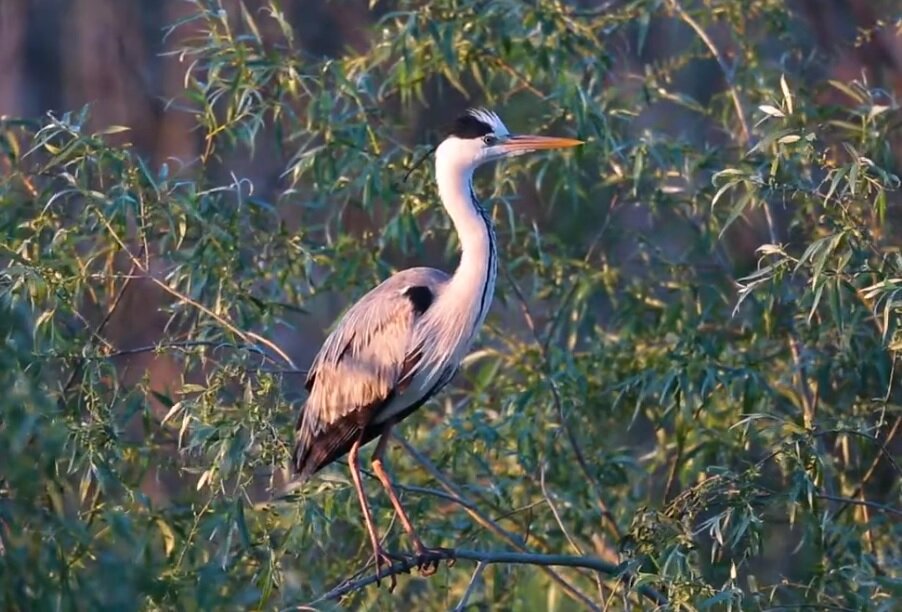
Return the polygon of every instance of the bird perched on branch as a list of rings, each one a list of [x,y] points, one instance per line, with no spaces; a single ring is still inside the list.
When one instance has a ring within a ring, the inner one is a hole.
[[[539,150],[572,147],[582,143],[576,139],[511,134],[497,114],[484,109],[471,109],[455,121],[448,137],[435,149],[435,167],[439,196],[459,235],[462,251],[458,267],[452,275],[425,266],[404,270],[382,282],[344,313],[315,358],[306,380],[308,397],[297,421],[293,466],[302,481],[347,453],[351,474],[374,551],[377,576],[383,564],[391,565],[391,557],[381,546],[361,480],[358,462],[361,446],[378,437],[371,468],[380,481],[413,545],[416,565],[425,576],[434,573],[441,559],[451,559],[450,550],[427,548],[417,534],[394,489],[382,459],[392,427],[415,411],[451,381],[485,318],[493,298],[497,264],[497,244],[491,220],[478,201],[473,188],[473,171],[487,162]]]

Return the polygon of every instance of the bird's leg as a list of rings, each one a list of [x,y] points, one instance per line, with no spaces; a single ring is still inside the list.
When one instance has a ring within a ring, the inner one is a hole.
[[[391,557],[381,546],[363,487],[358,462],[359,449],[362,439],[362,434],[352,445],[348,457],[351,475],[362,511],[366,527],[370,537],[374,552],[374,558],[376,569],[376,581],[379,585],[379,576],[383,563],[387,568],[392,565]],[[393,591],[397,583],[395,575],[391,573],[390,578],[389,592]]]
[[[442,548],[426,548],[413,526],[395,491],[390,478],[383,464],[383,456],[389,437],[392,425],[390,423],[383,432],[378,442],[372,458],[372,466],[373,470],[385,489],[404,529],[412,541],[416,554],[416,564],[421,573],[426,576],[434,574],[437,570],[439,563],[442,559],[448,560],[449,566],[454,564],[454,550]]]

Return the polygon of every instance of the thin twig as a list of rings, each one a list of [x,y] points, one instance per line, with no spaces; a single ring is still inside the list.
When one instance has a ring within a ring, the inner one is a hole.
[[[556,308],[556,313],[548,325],[542,345],[546,352],[550,350],[550,346],[558,327],[564,319],[565,315],[569,310],[570,303],[580,286],[579,282],[574,281]],[[583,263],[589,265],[596,249],[611,225],[614,216],[619,210],[619,195],[615,193],[612,197],[602,225],[589,244],[583,257]]]
[[[165,283],[152,274],[131,251],[102,213],[99,217],[115,241],[136,267],[144,273],[146,278],[170,295],[178,300],[191,306],[210,317],[231,332],[249,344],[254,340],[270,349],[283,359],[295,371],[297,367],[291,358],[275,343],[253,332],[246,332],[241,330],[225,318],[204,305]]]
[[[561,531],[576,554],[583,556],[584,552],[566,528],[556,507],[547,490],[545,483],[545,475],[547,467],[547,463],[543,463],[540,469],[540,486],[543,496],[555,519]]]
[[[488,563],[480,560],[469,582],[463,595],[458,603],[453,610],[453,612],[462,612],[465,608],[477,585],[482,574],[488,565]]]
[[[392,433],[395,441],[449,493],[455,497],[455,501],[461,505],[476,522],[495,534],[524,555],[528,552],[520,537],[503,528],[490,518],[482,513],[473,502],[468,500],[456,485],[449,479],[427,458],[418,451],[405,440]],[[543,565],[542,567],[546,574],[562,586],[567,594],[582,602],[591,609],[599,609],[585,594],[555,571],[551,566]],[[658,603],[666,602],[666,597],[661,593],[652,587],[643,585],[637,589],[640,595]],[[610,567],[621,567],[615,564],[598,560]],[[593,557],[586,558],[597,559]]]
[[[851,431],[841,431],[841,433],[858,435],[870,440],[876,444],[880,451],[873,459],[868,469],[850,496],[850,498],[855,498],[859,497],[863,494],[864,488],[871,478],[880,462],[881,458],[885,458],[892,464],[898,476],[902,476],[902,472],[899,466],[892,456],[887,447],[891,443],[898,431],[902,422],[902,417],[897,417],[890,431],[887,434],[886,439],[883,443],[878,439],[859,432]],[[854,504],[850,502],[847,502],[835,512],[832,518],[834,520],[847,509]]]
[[[3,155],[0,159],[3,162],[4,174],[8,173],[11,177],[14,173],[22,183],[30,197],[35,198],[38,196],[38,192],[30,178],[30,177],[23,172],[17,170],[8,155]]]
[[[493,55],[486,55],[485,57],[496,64],[500,68],[518,80],[521,84],[522,88],[528,91],[541,100],[544,100],[548,98],[545,94],[537,89],[530,83],[530,79],[518,71],[512,66],[497,56]]]
[[[816,405],[807,378],[807,370],[802,362],[801,349],[801,343],[795,334],[795,330],[791,330],[789,341],[790,352],[796,371],[798,389],[802,405],[803,421],[805,428],[809,430],[813,429],[816,415]]]
[[[867,507],[893,515],[902,517],[902,510],[894,507],[866,500],[856,499],[826,494],[815,494],[814,497],[829,501],[843,503],[847,505],[858,505]]]
[[[718,64],[724,76],[730,96],[740,123],[742,134],[742,144],[748,143],[751,134],[740,97],[734,83],[733,72],[727,63],[726,59],[702,26],[684,10],[678,0],[667,0],[678,17],[692,29],[693,29],[714,57]]]
[[[892,466],[899,477],[902,478],[902,468],[896,461],[887,446],[892,442],[899,429],[902,417],[897,417],[896,421],[888,434],[885,441],[881,442],[877,437],[863,432],[850,429],[837,428],[824,431],[814,434],[815,438],[830,434],[853,435],[865,439],[875,444],[880,452],[869,468],[862,482],[867,482],[871,476],[882,455]],[[851,496],[855,497],[857,492]]]
[[[814,428],[819,395],[817,391],[813,393],[809,383],[807,369],[802,359],[802,344],[791,318],[788,324],[788,345],[795,372],[796,383],[801,404],[804,427],[810,431]],[[763,209],[771,243],[779,244],[779,237],[770,202],[765,199]],[[823,460],[825,464],[830,456],[821,438],[815,438],[814,449],[819,458]],[[836,489],[826,469],[824,482],[829,494],[834,494]],[[831,503],[831,511],[835,511]]]
[[[543,461],[540,470],[540,487],[543,497],[551,511],[559,528],[577,555],[583,555],[584,552],[564,524],[562,519],[547,489],[545,481],[545,476],[547,469],[547,461]],[[604,601],[604,588],[600,577],[596,574],[596,585],[598,589],[601,601]]]
[[[221,341],[187,340],[181,341],[163,342],[124,349],[118,349],[105,354],[83,355],[78,355],[74,357],[87,361],[112,359],[144,353],[178,349],[184,349],[202,347],[207,347],[217,349],[223,348],[237,350],[244,350],[258,355],[264,362],[269,361],[275,363],[281,363],[271,357],[256,345],[248,344],[239,344]],[[267,373],[292,374],[307,374],[309,370],[290,368],[266,368],[262,366],[254,370]],[[73,357],[72,355],[38,355],[45,357],[67,359]]]
[[[393,437],[397,443],[449,493],[462,500],[467,499],[462,491],[441,472],[432,462],[413,447],[405,440],[393,434]],[[469,502],[461,505],[475,522],[493,533],[510,545],[522,552],[526,552],[526,548],[520,537],[504,528],[480,511],[473,502]],[[590,609],[597,610],[599,609],[586,594],[550,567],[545,567],[544,571],[556,582],[562,586],[564,592]]]
[[[513,277],[508,270],[504,268],[506,278],[521,305],[521,309],[525,320],[541,353],[544,365],[547,370],[545,374],[552,395],[552,399],[560,421],[560,425],[571,448],[581,471],[586,480],[590,485],[602,516],[608,524],[612,532],[618,539],[622,538],[622,534],[601,493],[601,489],[591,471],[578,439],[569,424],[560,391],[551,371],[552,365],[549,351],[547,346],[540,338],[526,297]]]
[[[102,319],[91,333],[91,339],[99,341],[106,346],[110,346],[109,342],[101,336],[104,329],[111,319],[120,304],[125,292],[131,283],[135,269],[140,266],[133,257],[131,267],[127,278],[117,292],[110,306]],[[65,402],[66,396],[83,369],[87,359],[82,357],[76,364],[63,387],[59,402]]]
[[[469,500],[457,486],[452,482],[427,458],[418,451],[405,440],[393,434],[395,441],[449,493],[466,511],[478,524],[497,535],[508,544],[518,549],[525,550],[524,544],[520,537],[504,528],[479,510],[475,503]]]
[[[685,436],[679,432],[677,434],[677,450],[676,455],[670,467],[665,485],[663,499],[664,503],[670,501],[671,496],[676,479],[676,475],[683,458],[685,447]]]

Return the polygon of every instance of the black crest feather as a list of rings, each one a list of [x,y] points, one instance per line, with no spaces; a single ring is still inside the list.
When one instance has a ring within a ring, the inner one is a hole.
[[[493,132],[493,127],[469,113],[466,113],[455,120],[448,134],[464,139],[471,139],[480,138]]]
[[[493,133],[494,129],[492,125],[482,120],[475,115],[481,111],[472,109],[457,118],[446,131],[446,136],[453,136],[463,139],[475,139],[484,137],[485,135]],[[431,148],[412,165],[405,175],[403,180],[406,182],[415,169],[418,167],[437,149],[438,145]],[[486,114],[484,110],[481,113]]]

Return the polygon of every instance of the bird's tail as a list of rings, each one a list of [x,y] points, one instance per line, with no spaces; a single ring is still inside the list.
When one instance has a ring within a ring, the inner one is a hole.
[[[361,423],[361,418],[373,413],[371,408],[367,407],[363,409],[351,411],[323,427],[313,413],[306,419],[303,412],[299,419],[295,435],[295,444],[292,455],[293,468],[298,479],[305,480],[349,452],[356,440],[362,445],[367,443],[383,431],[378,427],[367,427]]]
[[[313,437],[310,430],[309,424],[305,423],[306,404],[301,410],[296,423],[294,444],[291,462],[296,481],[302,483],[309,479],[316,471],[316,466],[314,462],[310,461],[310,456],[312,447]]]
[[[296,435],[295,443],[292,455],[292,467],[295,475],[295,479],[299,482],[305,482],[317,471],[317,467],[314,462],[310,461],[309,445],[300,435]]]

